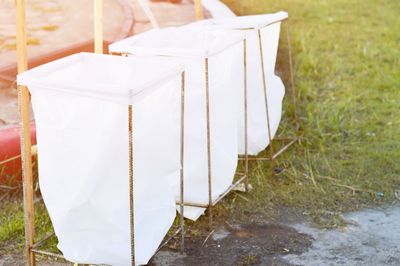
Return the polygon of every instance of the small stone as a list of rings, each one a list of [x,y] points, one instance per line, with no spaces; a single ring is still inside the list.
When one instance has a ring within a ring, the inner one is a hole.
[[[400,201],[400,190],[395,190],[394,193],[395,197]]]

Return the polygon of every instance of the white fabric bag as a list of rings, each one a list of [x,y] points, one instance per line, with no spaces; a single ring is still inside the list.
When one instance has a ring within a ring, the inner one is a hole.
[[[129,168],[128,105],[133,104],[133,145],[135,250],[136,264],[146,264],[152,256],[165,236],[173,222],[176,213],[174,196],[168,185],[168,180],[180,175],[180,139],[179,135],[180,115],[181,66],[165,59],[155,58],[131,58],[103,55],[80,53],[41,66],[18,75],[18,84],[28,86],[32,96],[32,103],[36,121],[39,162],[39,178],[42,195],[59,241],[58,246],[68,261],[85,264],[130,265]]]
[[[234,34],[218,31],[212,31],[202,32],[197,30],[184,30],[177,28],[166,28],[146,32],[112,44],[109,48],[110,52],[117,52],[138,55],[157,55],[174,57],[185,65],[185,131],[184,138],[185,142],[184,159],[184,197],[186,202],[204,205],[208,203],[208,166],[207,143],[205,60],[208,59],[209,71],[209,88],[211,152],[212,200],[214,201],[229,188],[233,180],[237,165],[237,93],[236,77],[243,78],[243,34],[239,33]],[[205,208],[191,207],[184,207],[184,216],[190,219],[195,220],[204,213]],[[175,178],[170,181],[175,193],[175,198],[179,201],[179,179]]]
[[[248,86],[247,97],[248,105],[247,109],[248,121],[248,155],[255,155],[264,150],[269,144],[268,130],[261,63],[259,38],[258,33],[259,29],[261,34],[265,71],[271,134],[272,138],[276,133],[281,119],[282,111],[282,103],[285,91],[285,88],[280,78],[274,74],[279,41],[280,29],[281,21],[287,19],[288,16],[286,12],[278,12],[273,14],[246,16],[241,16],[229,18],[203,20],[183,26],[184,29],[217,30],[240,31],[246,35],[247,45],[247,66]],[[239,133],[238,131],[239,150],[239,154],[245,154],[244,141],[244,105],[242,104],[244,100],[244,94],[242,90],[240,92],[239,105],[240,111],[238,117]]]

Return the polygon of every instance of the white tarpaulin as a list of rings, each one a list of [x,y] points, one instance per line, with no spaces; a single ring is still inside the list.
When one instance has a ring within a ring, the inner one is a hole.
[[[78,263],[91,264],[130,265],[130,233],[128,131],[128,104],[133,105],[134,209],[136,264],[146,264],[156,250],[172,224],[176,214],[174,195],[168,184],[169,179],[179,177],[180,165],[180,141],[179,137],[181,72],[181,67],[169,60],[157,58],[131,58],[81,53],[52,62],[18,75],[18,84],[27,85],[32,95],[32,103],[36,121],[39,162],[39,172],[41,192],[59,241],[58,246],[68,260]]]
[[[264,93],[263,76],[261,65],[260,46],[258,32],[260,30],[261,35],[266,78],[266,82],[271,133],[272,138],[276,133],[280,122],[282,111],[282,102],[285,92],[285,88],[280,78],[274,74],[280,33],[280,22],[288,17],[287,12],[279,12],[274,14],[259,15],[205,20],[194,23],[181,27],[185,29],[189,28],[196,29],[209,30],[224,29],[231,33],[231,30],[237,30],[246,34],[247,46],[247,65],[248,87],[247,99],[248,103],[248,154],[255,155],[264,150],[269,144],[268,131]],[[239,122],[239,130],[238,134],[239,148],[239,153],[244,155],[244,107],[241,103],[239,106],[240,110],[238,118]],[[243,103],[244,93],[240,91],[241,95],[238,102]]]
[[[209,71],[209,89],[211,152],[212,198],[214,202],[232,183],[237,165],[237,90],[238,86],[234,83],[237,77],[243,77],[243,37],[242,33],[229,34],[224,31],[204,32],[197,30],[184,30],[176,28],[166,28],[159,30],[152,30],[112,44],[109,48],[111,52],[119,52],[137,55],[156,55],[167,56],[176,58],[185,65],[186,84],[185,97],[185,123],[184,180],[185,202],[200,204],[208,204],[208,166],[207,143],[206,96],[206,75],[205,60],[208,59]],[[204,208],[185,207],[184,217],[195,220],[204,212]],[[179,199],[179,179],[175,178],[171,183],[174,189],[177,201]]]

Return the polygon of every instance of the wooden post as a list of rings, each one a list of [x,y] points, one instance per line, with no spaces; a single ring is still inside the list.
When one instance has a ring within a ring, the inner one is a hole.
[[[94,35],[95,53],[103,54],[103,5],[102,0],[94,0]]]
[[[26,260],[28,266],[35,266],[35,258],[34,254],[31,250],[34,243],[34,200],[32,166],[31,143],[30,120],[29,106],[30,102],[30,97],[29,92],[26,86],[18,86],[18,101],[20,117],[20,121],[19,123],[21,131],[20,136],[23,179],[24,210],[25,214]],[[16,31],[17,51],[18,73],[21,73],[27,70],[28,66],[27,61],[27,48],[26,31],[25,0],[15,0],[16,18]]]
[[[194,0],[195,10],[196,19],[199,20],[205,19],[204,18],[204,16],[202,6],[201,0]]]

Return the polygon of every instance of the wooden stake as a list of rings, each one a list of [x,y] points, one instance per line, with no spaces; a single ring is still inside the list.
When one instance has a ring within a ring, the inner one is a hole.
[[[202,6],[201,0],[194,0],[195,10],[196,19],[199,20],[205,19],[204,18],[204,16]]]
[[[30,97],[29,92],[26,86],[18,86],[18,100],[20,116],[20,125],[21,131],[20,135],[23,178],[23,187],[24,203],[25,221],[26,253],[27,266],[35,266],[35,258],[34,254],[31,250],[34,243],[34,197],[32,167],[30,117],[29,109]],[[15,0],[16,18],[16,29],[17,51],[18,73],[21,73],[27,70],[28,66],[27,61],[27,48],[26,31],[25,0]]]
[[[103,5],[102,0],[94,0],[94,33],[95,53],[103,54]]]

